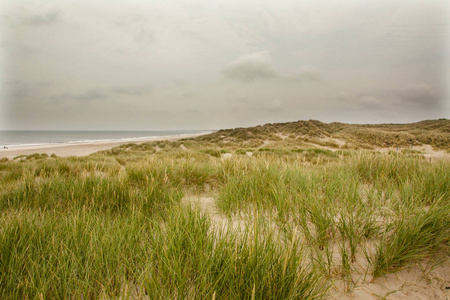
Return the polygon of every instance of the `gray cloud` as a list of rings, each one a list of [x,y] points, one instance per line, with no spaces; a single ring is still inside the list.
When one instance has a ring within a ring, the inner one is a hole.
[[[117,27],[125,29],[128,32],[133,36],[135,41],[140,42],[153,42],[155,38],[155,31],[151,27],[148,20],[144,15],[140,14],[123,15],[119,16],[117,20],[114,23]]]
[[[151,93],[151,88],[148,86],[120,86],[112,88],[112,92],[123,95],[145,95]]]
[[[276,71],[271,60],[270,55],[266,52],[254,52],[256,53],[247,54],[242,56],[236,60],[226,65],[222,72],[228,77],[232,79],[244,81],[251,81],[261,79],[276,77],[278,76]]]
[[[424,84],[416,84],[414,85],[409,85],[402,88],[399,88],[392,91],[393,95],[397,97],[401,100],[402,104],[415,104],[423,106],[434,107],[439,105],[441,100],[437,95],[430,85]]]
[[[345,92],[338,93],[330,98],[330,101],[333,101],[332,107],[334,107],[339,111],[347,110],[349,115],[353,113],[362,115],[369,114],[375,115],[379,118],[384,118],[388,120],[395,117],[396,123],[401,118],[407,116],[415,116],[426,113],[427,116],[435,114],[438,116],[445,116],[446,108],[443,100],[443,96],[439,96],[439,92],[427,84],[411,84],[400,87],[388,89],[382,89],[374,90],[352,94]]]
[[[106,98],[109,96],[106,92],[94,89],[89,89],[85,91],[80,93],[67,93],[56,95],[51,97],[51,99],[56,100],[63,100],[84,101],[92,101]]]
[[[368,94],[369,95],[364,95],[358,98],[357,101],[359,107],[366,109],[380,109],[383,105],[383,104],[376,96]]]
[[[27,84],[19,84],[17,85],[16,85],[12,88],[11,89],[9,94],[12,99],[14,99],[18,101],[28,98],[32,95],[32,92],[30,88]]]
[[[20,102],[21,101],[26,101],[33,98],[37,95],[41,95],[42,90],[51,86],[50,82],[36,82],[32,83],[24,81],[18,80],[14,80],[6,83],[7,88],[8,86],[7,92],[8,96],[14,101]]]
[[[311,67],[303,67],[298,75],[296,76],[299,80],[304,81],[319,81],[321,80],[321,76],[319,71],[317,68]]]
[[[189,2],[178,0],[166,2],[133,0],[112,2],[107,0],[75,1],[4,0],[0,2],[2,39],[0,50],[0,63],[2,86],[0,90],[0,129],[50,129],[54,128],[77,129],[112,129],[224,128],[313,118],[325,121],[360,122],[404,122],[430,118],[450,117],[450,105],[446,91],[448,84],[445,62],[449,61],[445,33],[449,29],[445,13],[447,6],[442,0],[413,1],[347,1],[343,3],[330,0],[277,2],[266,0],[251,3],[234,0]],[[39,82],[51,82],[42,87]]]
[[[319,70],[314,67],[301,67],[299,71],[289,75],[287,72],[280,73],[275,66],[270,55],[267,51],[262,51],[244,55],[226,65],[222,71],[228,78],[240,81],[249,82],[261,79],[275,78],[281,80],[299,82],[318,82],[322,80]]]
[[[24,20],[24,24],[31,26],[38,26],[54,24],[59,22],[62,14],[59,10],[54,9],[49,11],[42,13],[35,14],[28,17]]]
[[[108,98],[115,96],[138,96],[149,95],[151,92],[151,88],[147,85],[140,85],[138,86],[118,86],[107,89],[90,88],[78,93],[64,93],[51,96],[49,98],[55,100],[88,101],[100,100]]]
[[[269,112],[276,113],[274,112],[279,112],[283,110],[283,106],[282,101],[281,101],[278,99],[274,99],[274,100],[270,102],[266,105],[262,107],[262,110]]]
[[[290,75],[280,75],[279,78],[287,81],[302,82],[314,82],[316,83],[323,82],[323,80],[322,76],[320,72],[317,68],[313,67],[302,67],[299,72],[295,72],[294,74]]]

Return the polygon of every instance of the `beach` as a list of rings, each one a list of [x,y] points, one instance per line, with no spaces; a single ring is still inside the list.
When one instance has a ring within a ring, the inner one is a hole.
[[[449,176],[450,172],[448,120],[435,120],[404,125],[371,125],[371,131],[360,125],[330,124],[312,121],[271,124],[256,127],[228,129],[208,133],[192,132],[21,132],[9,132],[1,141],[10,149],[0,149],[0,155],[11,159],[0,159],[0,258],[0,268],[6,276],[0,276],[0,299],[106,298],[161,299],[181,298],[194,299],[224,298],[231,299],[372,299],[389,297],[393,299],[447,299],[449,295],[450,269],[448,246],[450,239]],[[56,154],[58,158],[36,155],[32,153]],[[432,144],[425,144],[426,136],[433,136]]]
[[[139,139],[125,139],[109,141],[90,142],[68,143],[22,146],[9,148],[0,148],[0,158],[4,157],[11,159],[20,155],[28,155],[36,153],[44,153],[48,155],[54,154],[61,157],[74,156],[85,156],[96,152],[113,148],[125,144],[130,143],[137,144],[154,141],[170,140],[170,141],[200,136],[207,133],[200,133],[196,134],[186,134],[175,136],[158,137]]]

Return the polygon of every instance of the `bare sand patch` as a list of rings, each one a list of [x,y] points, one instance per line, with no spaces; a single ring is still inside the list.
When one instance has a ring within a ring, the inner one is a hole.
[[[359,284],[350,292],[346,293],[340,288],[338,283],[331,291],[331,295],[327,299],[353,299],[357,300],[374,299],[396,299],[400,300],[409,299],[450,299],[450,290],[447,288],[450,287],[450,259],[442,264],[435,268],[430,270],[430,267],[425,264],[418,264],[409,268],[377,278],[374,282],[367,281]]]

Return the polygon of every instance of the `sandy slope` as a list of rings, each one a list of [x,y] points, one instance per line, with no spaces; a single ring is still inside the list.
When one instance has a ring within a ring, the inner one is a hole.
[[[348,292],[342,280],[335,278],[328,294],[324,299],[331,300],[369,300],[392,299],[402,300],[415,299],[419,300],[438,299],[443,299],[450,300],[450,259],[437,266],[433,265],[426,261],[408,265],[405,269],[374,279],[369,273],[366,277],[364,273],[353,274],[355,284]],[[197,196],[193,195],[185,197],[183,201],[199,207],[204,213],[210,216],[214,224],[220,228],[226,228],[228,224],[235,230],[239,230],[243,225],[236,217],[229,219],[219,211],[215,203],[215,198],[206,194],[202,196]],[[359,258],[363,258],[362,253]],[[361,260],[361,265],[365,264]]]

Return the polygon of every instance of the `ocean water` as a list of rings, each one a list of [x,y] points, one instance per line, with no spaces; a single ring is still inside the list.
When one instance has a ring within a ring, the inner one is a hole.
[[[174,130],[170,131],[0,131],[0,148],[6,147],[10,148],[11,147],[52,144],[69,143],[96,142],[99,141],[115,141],[146,138],[164,137],[179,136],[207,132],[204,130]]]

